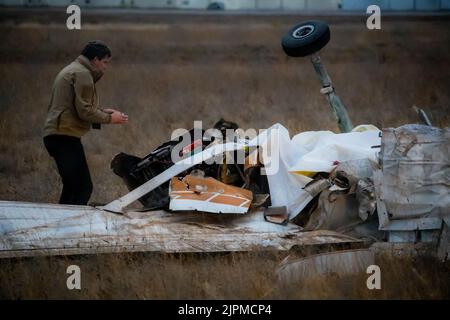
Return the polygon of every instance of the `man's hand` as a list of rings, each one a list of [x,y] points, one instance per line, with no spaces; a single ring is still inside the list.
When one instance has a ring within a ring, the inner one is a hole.
[[[128,122],[128,115],[125,114],[119,111],[111,109],[105,109],[104,109],[106,113],[107,111],[105,110],[113,110],[111,113],[111,124],[124,124]]]

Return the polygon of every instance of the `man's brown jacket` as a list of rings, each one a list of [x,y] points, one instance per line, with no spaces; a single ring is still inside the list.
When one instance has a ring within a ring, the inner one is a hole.
[[[93,123],[109,123],[111,120],[111,115],[103,111],[99,107],[98,97],[96,92],[95,83],[101,78],[102,74],[91,65],[89,60],[81,54],[77,59],[60,71],[53,84],[52,93],[44,128],[44,136],[55,134],[60,135],[66,135],[80,137],[87,133]]]

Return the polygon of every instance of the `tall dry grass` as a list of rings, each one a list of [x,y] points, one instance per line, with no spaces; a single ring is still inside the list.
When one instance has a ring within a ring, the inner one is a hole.
[[[107,202],[126,192],[126,187],[109,169],[109,160],[120,151],[142,156],[169,138],[173,129],[192,127],[194,120],[201,120],[209,127],[221,117],[236,122],[243,128],[266,128],[277,122],[286,126],[292,134],[307,130],[338,130],[324,97],[319,94],[319,82],[308,59],[292,59],[285,56],[280,47],[281,36],[301,17],[289,16],[274,17],[161,15],[120,16],[92,15],[83,16],[83,30],[66,31],[64,14],[54,16],[41,11],[14,13],[2,11],[0,19],[0,199],[39,202],[57,202],[61,187],[55,165],[43,147],[41,133],[54,77],[60,69],[74,59],[88,40],[101,39],[113,47],[113,66],[97,85],[102,106],[119,108],[130,115],[130,123],[125,126],[103,126],[103,130],[90,132],[83,139],[94,184],[93,202]],[[274,270],[280,259],[277,255],[232,254],[224,256],[209,256],[199,259],[170,256],[132,255],[34,259],[0,261],[0,296],[4,298],[351,298],[448,298],[448,269],[435,270],[436,264],[423,262],[423,271],[412,272],[410,261],[404,261],[394,268],[384,291],[376,294],[365,291],[358,279],[317,279],[282,288],[277,288]],[[418,120],[411,107],[417,105],[425,108],[437,126],[448,126],[450,122],[450,19],[443,17],[434,19],[392,18],[383,20],[382,31],[368,31],[362,18],[355,17],[330,18],[333,39],[321,55],[340,96],[348,108],[354,124],[371,123],[381,127],[397,126]],[[65,289],[65,267],[74,261],[82,266],[85,289],[80,292],[70,292]]]
[[[441,263],[430,257],[418,259],[407,258],[397,259],[387,256],[381,256],[376,261],[381,271],[381,290],[369,290],[366,285],[369,275],[365,273],[344,276],[332,275],[297,280],[288,283],[279,281],[276,274],[277,266],[286,253],[274,252],[254,252],[252,253],[241,253],[190,255],[128,254],[70,257],[53,257],[0,261],[0,298],[7,299],[449,299],[450,293],[449,266]],[[67,275],[67,266],[76,264],[81,268],[81,290],[68,290],[66,285]]]

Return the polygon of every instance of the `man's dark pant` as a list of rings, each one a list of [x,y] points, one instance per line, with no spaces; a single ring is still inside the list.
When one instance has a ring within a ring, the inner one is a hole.
[[[59,202],[61,204],[67,204],[86,205],[91,195],[93,188],[91,178],[84,151],[80,138],[62,135],[50,135],[45,137],[44,138],[44,144],[49,154],[55,159],[59,173],[62,179],[63,187],[62,193]]]

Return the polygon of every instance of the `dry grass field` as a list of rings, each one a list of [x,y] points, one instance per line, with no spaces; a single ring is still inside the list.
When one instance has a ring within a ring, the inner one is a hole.
[[[94,185],[91,201],[106,202],[126,193],[126,187],[109,168],[109,162],[116,153],[123,152],[143,156],[170,137],[172,129],[191,128],[194,120],[202,120],[206,128],[222,117],[237,123],[243,128],[266,128],[277,122],[286,126],[292,134],[307,130],[338,130],[325,98],[319,94],[319,82],[308,59],[286,58],[280,46],[281,37],[298,21],[315,17],[277,16],[148,14],[90,12],[82,16],[82,31],[70,31],[65,29],[65,11],[18,11],[1,9],[0,21],[0,199],[39,202],[57,202],[61,187],[55,165],[43,146],[41,134],[54,77],[59,70],[75,58],[88,40],[101,39],[111,46],[113,53],[112,67],[98,84],[101,106],[118,108],[129,114],[129,124],[125,126],[103,126],[101,131],[94,130],[83,138]],[[277,287],[274,270],[281,257],[277,252],[194,257],[162,256],[139,254],[128,255],[30,259],[0,261],[0,298],[253,298],[450,298],[449,268],[430,260],[385,262],[386,286],[376,294],[365,289],[365,275],[350,279],[315,279],[281,288]],[[385,17],[381,31],[367,31],[364,16],[319,17],[330,23],[332,39],[321,55],[340,96],[346,105],[354,124],[370,123],[380,127],[394,127],[418,121],[412,105],[423,107],[437,126],[450,126],[450,17]],[[86,290],[71,292],[65,289],[65,267],[75,261],[82,267]]]
[[[364,273],[344,276],[332,275],[324,277],[316,277],[285,283],[278,281],[276,270],[285,253],[265,252],[233,253],[215,255],[167,255],[145,254],[101,255],[76,257],[40,258],[13,260],[0,260],[0,299],[283,299],[287,300],[298,299],[448,299],[450,295],[449,267],[437,262],[432,258],[410,259],[392,259],[392,257],[380,257],[376,262],[381,268],[381,290],[368,290],[366,284],[369,275]],[[67,275],[66,268],[74,264],[81,268],[81,290],[68,290],[66,286]]]

